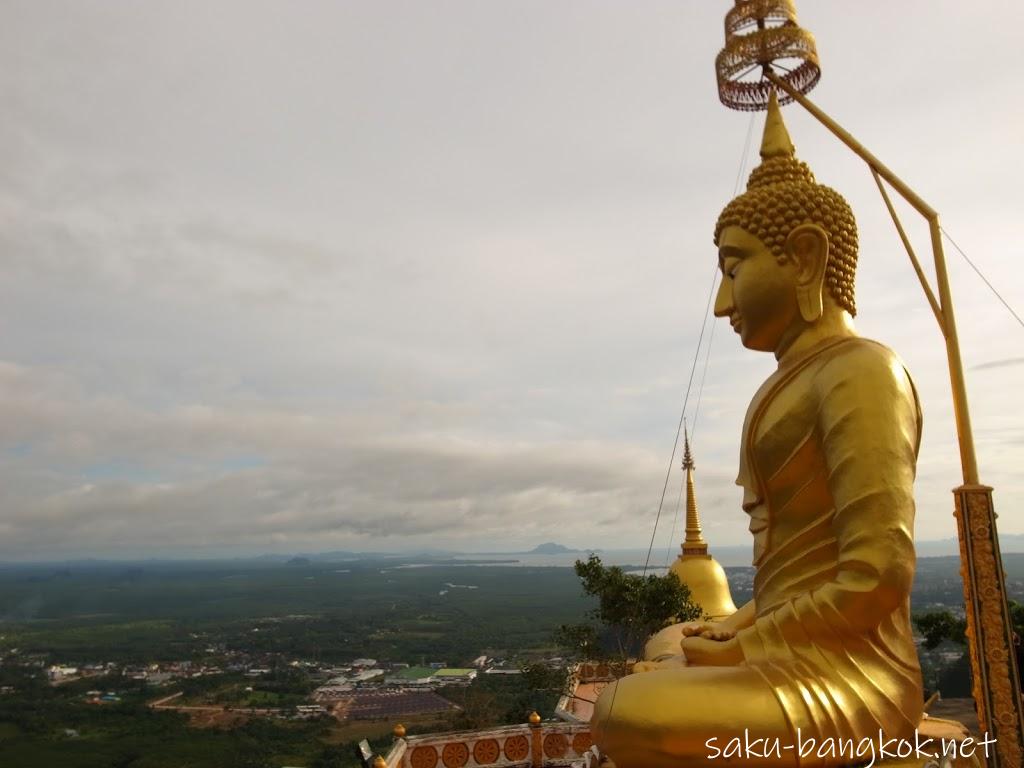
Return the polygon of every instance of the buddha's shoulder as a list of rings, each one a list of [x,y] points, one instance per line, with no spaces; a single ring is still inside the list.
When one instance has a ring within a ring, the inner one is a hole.
[[[856,382],[868,385],[889,383],[912,388],[911,380],[902,360],[892,349],[877,341],[859,337],[851,337],[824,349],[811,366],[813,377],[821,383],[834,385],[846,381]]]
[[[746,419],[748,425],[756,419],[756,415],[770,408],[788,409],[799,403],[815,408],[826,402],[845,402],[847,398],[861,399],[877,397],[887,399],[893,396],[917,400],[913,384],[901,360],[890,348],[876,341],[860,337],[847,337],[827,341],[790,366],[779,368],[763,383],[749,404]]]
[[[870,365],[875,364],[887,365],[894,361],[902,364],[897,354],[890,348],[884,344],[875,340],[857,336],[837,340],[833,343],[826,346],[818,356],[820,363],[827,363],[839,360],[852,360]]]

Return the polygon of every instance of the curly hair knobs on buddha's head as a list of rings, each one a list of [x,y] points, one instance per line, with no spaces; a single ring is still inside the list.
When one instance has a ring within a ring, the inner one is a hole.
[[[838,305],[855,316],[856,312],[854,285],[858,247],[856,223],[850,206],[838,192],[817,182],[809,167],[797,159],[773,93],[770,101],[761,150],[762,163],[751,173],[746,192],[731,201],[722,212],[716,225],[714,240],[717,247],[722,230],[729,226],[737,226],[758,238],[777,257],[782,256],[789,233],[801,224],[813,223],[825,230],[829,239],[830,255],[825,274],[825,284]]]

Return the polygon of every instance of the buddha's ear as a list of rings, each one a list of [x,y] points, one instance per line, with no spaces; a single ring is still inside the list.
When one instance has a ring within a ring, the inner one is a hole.
[[[823,314],[823,296],[825,272],[829,257],[829,244],[827,232],[818,225],[807,223],[798,226],[791,231],[785,243],[785,252],[795,268],[797,300],[801,315],[806,322],[816,322]]]

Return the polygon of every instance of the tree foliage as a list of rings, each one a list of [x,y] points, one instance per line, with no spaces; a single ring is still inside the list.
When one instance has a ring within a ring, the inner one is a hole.
[[[475,730],[503,725],[522,724],[532,711],[536,711],[543,717],[551,717],[564,687],[565,670],[549,669],[545,672],[543,665],[535,665],[526,668],[522,675],[479,675],[468,687],[447,686],[438,690],[438,694],[458,705],[460,709],[453,721],[453,727],[459,730]]]
[[[939,610],[916,615],[913,620],[918,629],[924,637],[924,646],[929,650],[934,649],[946,640],[962,645],[966,644],[966,620],[958,618],[946,610]]]
[[[924,647],[930,650],[935,648],[945,640],[961,645],[966,645],[966,620],[957,617],[948,610],[937,610],[915,615],[913,619],[914,623],[925,638]],[[1014,600],[1009,600],[1008,604],[1011,622],[1014,630],[1019,636],[1024,636],[1024,605]]]
[[[590,617],[598,623],[562,625],[555,635],[556,642],[580,659],[617,659],[622,661],[640,652],[647,638],[671,622],[700,619],[704,612],[691,599],[689,590],[672,572],[661,576],[652,574],[644,576],[627,573],[619,566],[605,566],[597,554],[591,554],[587,561],[575,561],[575,572],[581,579],[584,593],[598,600],[598,606],[590,612]]]

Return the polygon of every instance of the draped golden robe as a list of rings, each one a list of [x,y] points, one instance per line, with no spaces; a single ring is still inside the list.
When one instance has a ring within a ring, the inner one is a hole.
[[[738,666],[663,669],[624,677],[600,696],[592,722],[596,742],[621,768],[708,765],[708,739],[716,738],[719,749],[732,737],[779,739],[784,746],[802,740],[849,739],[912,738],[923,709],[921,675],[910,626],[909,599],[915,564],[913,541],[913,482],[922,421],[912,381],[893,352],[878,343],[858,338],[833,338],[786,361],[760,388],[747,410],[739,476],[754,542],[756,620],[736,634],[746,660]],[[779,759],[749,760],[743,765],[846,765],[857,762],[846,755],[798,757],[792,749]]]

